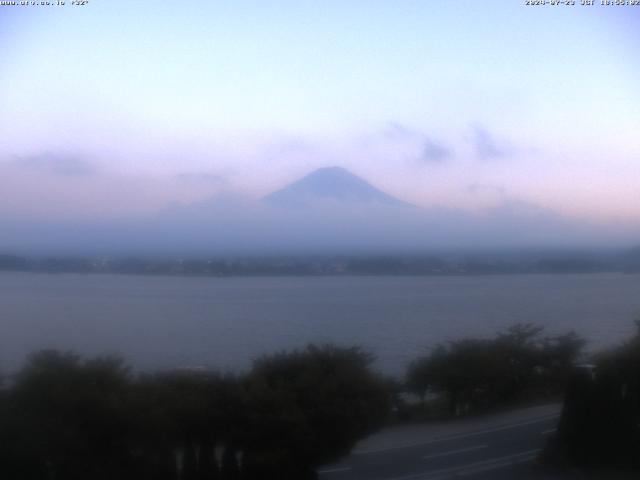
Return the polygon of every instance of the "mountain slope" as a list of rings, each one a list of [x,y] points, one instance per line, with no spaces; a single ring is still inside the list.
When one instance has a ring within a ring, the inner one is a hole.
[[[263,201],[270,205],[281,207],[299,207],[310,206],[322,202],[331,202],[343,204],[374,204],[398,207],[414,207],[410,204],[402,201],[374,187],[367,182],[346,170],[339,167],[327,167],[316,170],[299,180],[275,192],[263,197]]]

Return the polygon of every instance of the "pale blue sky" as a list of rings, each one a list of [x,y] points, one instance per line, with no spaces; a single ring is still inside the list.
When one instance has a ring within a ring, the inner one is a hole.
[[[259,196],[316,167],[337,164],[351,169],[394,194],[417,204],[477,208],[494,203],[506,195],[572,214],[597,218],[639,218],[640,104],[640,7],[525,7],[522,1],[234,1],[180,2],[92,0],[84,7],[0,7],[0,187],[4,192],[0,214],[124,214],[132,204],[141,212],[157,210],[169,201],[190,201],[227,188]],[[185,182],[176,178],[195,178],[202,173],[203,182]],[[120,202],[108,197],[115,188],[121,192]]]

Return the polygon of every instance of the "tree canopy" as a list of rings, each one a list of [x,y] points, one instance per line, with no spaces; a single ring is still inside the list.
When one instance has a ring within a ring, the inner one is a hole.
[[[406,376],[407,388],[423,398],[427,392],[438,392],[447,396],[450,414],[458,415],[475,410],[509,403],[530,394],[536,389],[551,391],[561,391],[574,363],[585,342],[573,332],[558,336],[542,337],[543,328],[530,324],[518,324],[490,339],[467,338],[436,346],[429,354],[419,358],[410,364]]]
[[[178,479],[183,480],[208,479],[267,479],[313,478],[318,465],[346,454],[356,441],[379,426],[389,410],[389,394],[385,382],[370,370],[371,356],[355,348],[309,346],[303,350],[266,356],[256,361],[250,373],[239,377],[206,371],[174,371],[134,376],[121,359],[111,357],[83,358],[71,352],[43,351],[31,355],[8,389],[0,391],[0,466],[4,476],[23,480],[128,479]]]

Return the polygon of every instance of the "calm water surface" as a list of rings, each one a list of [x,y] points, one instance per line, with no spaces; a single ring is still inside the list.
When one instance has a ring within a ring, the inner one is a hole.
[[[2,273],[0,277],[0,370],[11,371],[19,366],[28,352],[42,348],[72,349],[85,354],[119,353],[137,368],[146,369],[201,365],[237,370],[248,368],[252,359],[263,353],[303,346],[309,342],[333,342],[344,345],[359,344],[378,356],[376,366],[385,373],[399,374],[410,360],[438,342],[469,336],[488,336],[516,322],[533,322],[546,326],[549,333],[558,333],[573,329],[588,339],[592,350],[615,344],[634,331],[633,319],[640,315],[640,275],[606,274],[582,275],[532,275],[425,277],[304,277],[202,278],[101,275]]]

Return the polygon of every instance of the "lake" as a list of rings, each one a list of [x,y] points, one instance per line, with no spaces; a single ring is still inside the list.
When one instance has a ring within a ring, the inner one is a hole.
[[[549,334],[575,330],[589,341],[588,349],[595,350],[619,343],[636,330],[632,320],[640,315],[640,275],[608,274],[574,275],[523,275],[412,277],[408,276],[338,277],[234,277],[230,278],[11,273],[0,273],[0,370],[7,372],[19,367],[27,353],[42,348],[71,349],[84,354],[117,353],[138,369],[207,366],[238,371],[249,367],[252,359],[261,354],[304,346],[307,342],[360,345],[377,356],[375,367],[386,373],[400,375],[409,361],[439,342],[470,336],[490,336],[516,322],[532,322],[545,326]]]

